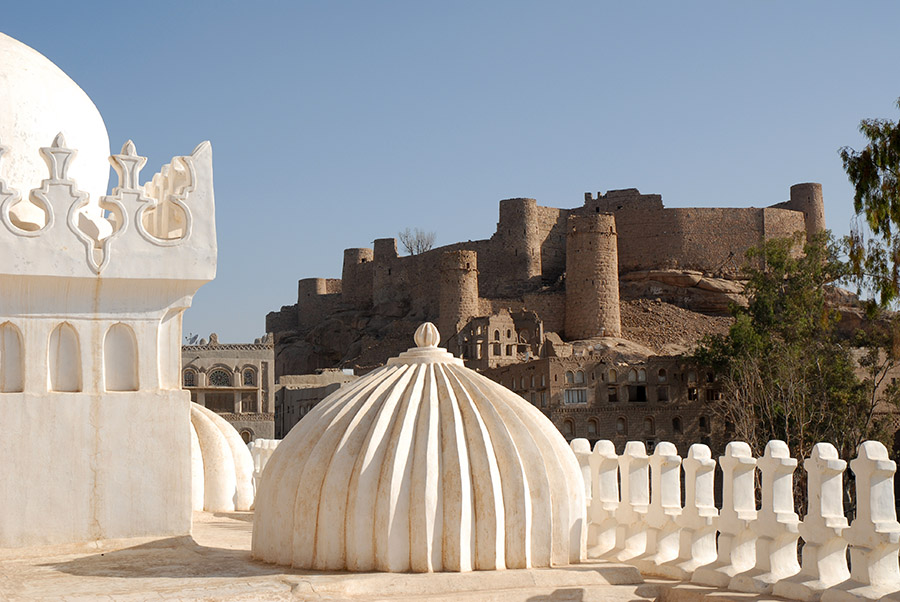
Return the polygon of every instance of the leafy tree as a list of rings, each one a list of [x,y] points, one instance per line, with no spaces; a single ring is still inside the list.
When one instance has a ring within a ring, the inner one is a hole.
[[[755,268],[748,266],[747,307],[734,308],[735,321],[728,334],[709,337],[702,341],[693,358],[697,363],[714,368],[722,382],[723,400],[712,408],[727,426],[727,437],[747,441],[758,456],[771,438],[785,440],[796,458],[808,458],[814,444],[824,441],[834,444],[844,458],[850,459],[861,441],[874,438],[889,444],[889,434],[882,404],[897,401],[897,386],[885,386],[888,370],[897,365],[898,351],[890,324],[878,323],[852,341],[837,332],[838,312],[827,302],[830,286],[846,274],[848,265],[839,259],[839,245],[826,232],[800,248],[803,238],[770,240],[747,253]],[[802,478],[797,479],[796,492],[800,500],[804,499]],[[866,345],[861,351],[853,343]]]
[[[415,255],[420,254],[432,249],[434,245],[436,237],[436,232],[426,232],[418,228],[412,229],[406,228],[397,235],[406,252],[410,255]]]
[[[846,172],[855,189],[854,208],[857,215],[848,243],[850,263],[853,279],[859,288],[872,291],[881,305],[885,306],[898,298],[900,294],[900,206],[900,123],[885,119],[863,119],[859,129],[869,142],[861,152],[845,146],[839,151]],[[896,103],[900,109],[900,98]]]

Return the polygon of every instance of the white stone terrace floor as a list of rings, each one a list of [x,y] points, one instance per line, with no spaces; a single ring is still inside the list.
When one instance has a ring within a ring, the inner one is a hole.
[[[634,602],[652,600],[667,602],[724,602],[777,600],[773,598],[719,591],[709,588],[661,580],[642,580],[635,568],[603,562],[593,562],[569,568],[477,572],[460,574],[326,574],[291,570],[251,560],[249,552],[252,526],[252,513],[219,514],[195,513],[193,537],[151,541],[108,542],[103,545],[20,551],[0,551],[0,601],[34,600],[309,600],[313,601],[446,600],[469,602],[545,601],[562,602]]]

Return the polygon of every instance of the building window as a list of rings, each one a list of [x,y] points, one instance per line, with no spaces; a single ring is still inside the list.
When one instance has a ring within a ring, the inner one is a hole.
[[[672,428],[674,433],[679,434],[683,433],[682,421],[680,417],[675,417],[672,421]]]
[[[667,374],[665,369],[660,369],[658,372],[658,383],[666,383],[667,381]]]
[[[645,369],[642,368],[638,370],[638,379],[637,377],[638,382],[646,382],[647,378],[647,374]]]
[[[648,416],[644,418],[643,424],[644,428],[644,435],[655,435],[655,424],[653,418]]]
[[[610,369],[608,372],[608,382],[612,383],[616,383],[618,378],[617,371],[614,369]]]
[[[646,385],[631,385],[628,387],[629,391],[629,401],[634,402],[647,402]]]
[[[547,395],[546,391],[542,392],[541,393],[541,407],[546,409],[547,405]]]
[[[596,436],[598,432],[598,423],[596,419],[592,418],[588,420],[587,427],[587,432],[589,436]]]
[[[631,369],[628,374],[628,382],[632,383],[637,381],[637,371],[633,369]]]
[[[608,386],[607,389],[607,397],[609,402],[618,402],[618,387],[614,386]]]
[[[500,334],[499,330],[495,330],[494,333],[494,337],[493,337],[495,341],[499,341],[500,339]]]
[[[692,386],[687,388],[687,396],[689,401],[696,401],[698,398],[698,390],[696,386]]]
[[[583,371],[580,370],[574,373],[574,383],[577,384],[583,384],[585,381],[585,376]]]
[[[243,371],[243,386],[255,386],[256,384],[255,372],[252,368],[248,368]]]
[[[722,397],[721,391],[717,389],[707,389],[705,393],[707,403],[708,402],[721,401]]]
[[[221,369],[214,369],[208,375],[208,381],[209,385],[217,387],[230,387],[232,382],[231,373]]]
[[[495,343],[491,344],[491,355],[495,356],[499,356],[501,353],[501,347],[500,343]]]
[[[532,405],[536,405],[536,393],[534,392],[533,391],[530,395],[530,401]]]
[[[566,389],[564,392],[564,400],[566,404],[580,404],[587,403],[587,389]]]
[[[654,452],[656,443],[655,439],[648,439],[645,441],[646,451],[648,454],[652,454]]]
[[[617,434],[627,436],[628,432],[627,427],[627,418],[619,416],[616,421],[616,430]]]
[[[574,421],[566,419],[563,424],[563,434],[568,437],[574,436]]]
[[[687,374],[687,382],[690,383],[696,383],[697,381],[697,376],[695,371],[689,371]]]
[[[545,376],[543,373],[541,376],[541,387],[545,387],[546,385],[546,381]]]
[[[512,348],[514,347],[511,345],[506,345],[506,355],[512,355],[513,353]]]
[[[715,379],[714,375],[715,374],[711,372],[707,372],[706,375],[706,382],[709,384],[713,383]]]
[[[657,387],[657,401],[662,402],[669,401],[669,396],[668,392],[669,390],[667,385],[661,385]]]
[[[511,334],[511,330],[508,329],[506,332],[506,338],[508,339],[512,338]]]
[[[702,415],[699,419],[699,429],[701,433],[710,433],[709,419]]]
[[[521,377],[521,388],[524,389],[526,388],[526,379],[523,375],[523,377]]]
[[[195,387],[197,383],[196,378],[196,372],[193,370],[185,370],[183,377],[183,383],[184,387]]]
[[[566,384],[574,384],[575,380],[574,379],[574,373],[571,371],[567,371],[565,374]]]

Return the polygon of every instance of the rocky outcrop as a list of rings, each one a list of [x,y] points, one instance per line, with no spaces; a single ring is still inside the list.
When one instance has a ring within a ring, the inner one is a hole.
[[[624,300],[647,299],[657,299],[696,312],[725,316],[730,314],[732,305],[746,306],[746,300],[743,295],[744,283],[740,281],[708,276],[696,271],[660,270],[632,271],[620,278],[620,297]]]

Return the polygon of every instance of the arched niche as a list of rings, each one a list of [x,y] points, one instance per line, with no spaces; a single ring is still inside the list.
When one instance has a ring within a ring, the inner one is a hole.
[[[131,327],[121,323],[117,323],[110,327],[105,336],[103,349],[104,363],[104,383],[106,391],[138,391],[138,358],[136,337]]]
[[[81,357],[79,339],[77,332],[69,323],[62,323],[56,327],[50,335],[48,355],[49,375],[49,386],[51,391],[68,392],[78,392],[82,390],[81,371]]]
[[[0,392],[23,392],[23,371],[24,365],[23,348],[21,335],[17,327],[9,322],[0,325]]]

